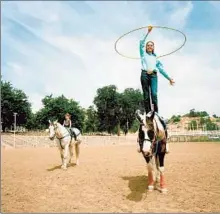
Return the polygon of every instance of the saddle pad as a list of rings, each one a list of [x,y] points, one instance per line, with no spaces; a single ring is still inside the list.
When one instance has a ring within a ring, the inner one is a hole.
[[[80,130],[76,128],[72,128],[72,130],[75,134],[77,137],[80,133]]]

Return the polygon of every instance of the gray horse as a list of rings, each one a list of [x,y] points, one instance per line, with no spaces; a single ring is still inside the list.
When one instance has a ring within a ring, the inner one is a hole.
[[[75,136],[72,135],[69,130],[56,121],[55,122],[51,122],[49,119],[49,137],[52,141],[55,138],[60,152],[62,163],[61,169],[67,169],[67,164],[68,150],[70,155],[69,161],[69,165],[71,163],[71,159],[73,156],[73,147],[75,144],[76,161],[76,165],[79,165],[79,157],[81,138],[81,133],[78,129],[74,128],[73,127],[72,132],[74,132]]]

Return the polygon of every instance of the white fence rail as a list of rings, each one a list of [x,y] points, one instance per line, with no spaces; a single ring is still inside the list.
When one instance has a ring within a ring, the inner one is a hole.
[[[45,136],[24,135],[15,134],[17,135],[15,135],[11,134],[5,134],[1,135],[1,142],[2,146],[16,147],[16,148],[33,147],[52,147],[56,146],[56,145],[55,141],[51,141],[48,136],[44,135]],[[84,145],[98,145],[121,144],[128,144],[132,145],[136,144],[137,140],[137,133],[135,134],[129,134],[126,136],[122,135],[119,137],[115,135],[110,136],[110,135],[107,136],[93,135],[94,133],[90,135],[86,135],[82,136],[83,144]],[[198,139],[201,139],[201,141],[210,140],[210,141],[215,140],[220,141],[220,131],[207,131],[203,132],[199,131],[184,131],[180,132],[174,131],[168,131],[169,141],[172,142],[187,142],[194,141]]]
[[[1,136],[1,143],[3,146],[6,145],[12,147],[14,147],[14,142],[16,148],[33,147],[52,147],[56,146],[56,142],[51,140],[50,140],[48,136],[35,136],[19,135],[15,135],[15,139],[13,134],[7,134]],[[132,135],[122,136],[119,137],[114,135],[115,136],[95,136],[86,135],[82,136],[82,144],[85,145],[99,145],[120,144],[132,144],[136,143],[137,137],[136,135]]]
[[[219,130],[211,131],[204,131],[196,130],[192,130],[190,131],[168,131],[170,137],[171,136],[177,136],[181,135],[188,136],[203,136],[216,135],[220,136],[220,132]]]

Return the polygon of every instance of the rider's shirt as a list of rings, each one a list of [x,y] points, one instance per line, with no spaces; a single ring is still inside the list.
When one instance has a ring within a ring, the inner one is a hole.
[[[156,54],[148,53],[145,50],[145,46],[147,35],[143,38],[145,39],[140,40],[140,53],[142,68],[142,70],[149,71],[153,71],[157,72],[159,71],[166,79],[170,80],[170,78],[166,72],[163,67],[163,64],[157,59]]]

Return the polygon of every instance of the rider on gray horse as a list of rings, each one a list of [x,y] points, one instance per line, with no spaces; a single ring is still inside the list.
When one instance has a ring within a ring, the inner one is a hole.
[[[75,133],[72,129],[72,126],[71,115],[68,113],[65,114],[65,119],[63,123],[63,126],[68,129],[71,135],[72,136],[73,136],[76,141],[76,134]]]

